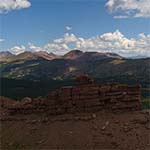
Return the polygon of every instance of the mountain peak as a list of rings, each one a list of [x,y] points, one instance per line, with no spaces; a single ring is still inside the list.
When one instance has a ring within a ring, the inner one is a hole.
[[[7,51],[1,51],[0,54],[0,58],[10,57],[14,56],[11,52]]]
[[[120,59],[124,58],[119,55],[114,53],[105,53],[93,51],[88,51],[84,52],[79,50],[73,50],[67,53],[63,56],[65,59],[75,60],[76,59],[83,61],[90,60],[90,61],[95,60],[100,60],[110,58],[115,58]]]
[[[64,55],[64,58],[69,59],[73,59],[71,60],[76,59],[80,57],[84,54],[81,50],[72,50],[70,51]]]

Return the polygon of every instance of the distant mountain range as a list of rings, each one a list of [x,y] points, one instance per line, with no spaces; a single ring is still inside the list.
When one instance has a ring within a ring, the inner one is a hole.
[[[0,52],[0,73],[1,71],[0,77],[10,78],[17,79],[25,79],[36,80],[47,79],[60,80],[69,79],[75,77],[79,73],[86,73],[96,78],[118,79],[121,78],[131,78],[134,80],[148,84],[149,80],[150,70],[150,58],[132,59],[123,58],[117,54],[111,53],[88,52],[83,52],[79,50],[73,50],[62,56],[58,56],[54,54],[41,51],[32,53],[33,52],[25,52],[18,55],[14,55],[9,52]]]
[[[61,80],[75,76],[78,73],[83,72],[92,74],[92,71],[95,75],[99,72],[95,73],[94,69],[100,66],[101,65],[105,62],[111,60],[117,60],[120,62],[122,62],[123,57],[113,53],[109,53],[89,52],[83,52],[79,50],[73,50],[69,52],[62,56],[58,56],[52,53],[49,54],[46,52],[41,51],[32,53],[33,52],[25,52],[18,55],[13,55],[9,52],[1,52],[0,55],[1,55],[0,60],[1,64],[0,69],[1,73],[1,77],[13,78],[18,79],[22,79],[26,78],[31,79],[39,79],[44,78],[49,79],[53,79],[57,80],[57,79]],[[101,63],[96,66],[95,65],[95,63]],[[92,64],[94,65],[91,69]],[[105,71],[106,72],[107,68]]]
[[[48,53],[43,51],[35,52],[33,53],[28,51],[26,52],[20,53],[22,54],[14,55],[7,51],[3,51],[1,52],[0,53],[0,62],[11,62],[20,60],[24,60],[33,59],[42,58],[47,60],[51,60],[57,58],[57,56],[53,54],[54,53],[48,54]]]
[[[27,52],[17,55],[13,55],[8,52],[0,52],[0,76],[2,88],[2,95],[14,98],[19,98],[27,96],[37,96],[47,94],[49,90],[64,85],[72,85],[74,81],[74,77],[79,73],[85,73],[95,78],[96,81],[102,83],[112,82],[116,82],[128,84],[141,84],[144,89],[143,95],[148,95],[150,88],[150,58],[130,59],[124,58],[118,55],[119,54],[109,53],[87,52],[83,52],[79,50],[73,50],[62,56],[58,56],[54,54],[49,54],[45,52],[34,52],[36,53]]]
[[[79,50],[73,50],[69,52],[63,56],[64,59],[77,60],[83,61],[92,60],[100,60],[108,58],[116,58],[120,59],[124,58],[122,57],[117,54],[111,53],[107,53],[93,52],[83,52]]]
[[[33,52],[27,51],[20,54],[16,55],[11,54],[9,51],[4,51],[0,52],[0,62],[11,62],[20,60],[37,59],[42,58],[46,60],[61,59],[79,60],[95,59],[99,59],[97,60],[108,58],[122,58],[122,57],[116,54],[112,53],[107,53],[91,52],[85,52],[78,50],[73,50],[69,52],[62,56],[58,56],[52,53],[48,53],[44,51]]]

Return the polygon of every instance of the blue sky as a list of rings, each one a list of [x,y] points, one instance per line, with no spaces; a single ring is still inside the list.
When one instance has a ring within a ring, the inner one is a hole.
[[[114,13],[110,12],[106,6],[106,3],[110,0],[29,0],[31,6],[27,8],[18,10],[12,10],[4,13],[0,13],[0,39],[4,39],[4,41],[0,43],[0,50],[6,50],[11,48],[15,46],[24,45],[28,45],[28,43],[33,43],[38,46],[41,47],[45,45],[50,41],[55,39],[62,38],[66,32],[71,33],[78,37],[87,38],[95,37],[97,35],[102,35],[105,33],[112,33],[118,30],[128,39],[132,38],[137,39],[140,33],[144,33],[144,35],[148,35],[150,32],[149,27],[150,29],[150,21],[149,17],[131,17],[119,19],[114,18],[114,14]],[[70,31],[65,29],[66,25],[72,28]],[[116,16],[121,12],[119,11],[115,13]]]

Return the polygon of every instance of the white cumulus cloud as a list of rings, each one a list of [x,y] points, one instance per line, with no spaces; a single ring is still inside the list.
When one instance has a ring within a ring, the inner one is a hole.
[[[28,51],[36,52],[39,51],[45,51],[49,53],[54,53],[58,55],[62,55],[68,52],[73,49],[78,49],[84,51],[90,51],[105,52],[116,53],[121,55],[122,56],[127,57],[142,56],[146,56],[150,57],[150,34],[147,35],[143,33],[139,34],[136,38],[128,38],[118,30],[115,31],[102,34],[88,38],[79,37],[72,33],[67,33],[61,38],[59,38],[49,42],[43,46],[40,47],[30,43],[25,47],[26,46],[16,46],[10,49],[10,51],[14,54],[18,54],[27,50]]]
[[[109,12],[115,14],[114,18],[119,18],[117,19],[132,17],[130,18],[134,17],[137,18],[141,17],[146,18],[150,17],[150,0],[108,0],[107,4],[106,2],[106,7],[108,8]]]
[[[150,56],[150,48],[149,50],[150,44],[150,35],[146,35],[143,33],[139,34],[137,38],[131,38],[131,39],[126,37],[118,30],[114,31],[116,32],[103,33],[105,34],[95,36],[90,38],[85,38],[79,37],[75,35],[72,33],[66,33],[63,38],[56,39],[50,42],[44,46],[44,49],[49,52],[53,52],[57,54],[63,54],[71,50],[72,49],[79,49],[85,51],[91,51],[108,52],[117,53],[123,56],[129,57],[130,56],[135,56],[139,55],[144,56],[142,55],[149,56]]]
[[[71,26],[67,26],[64,28],[68,31],[72,30],[72,27]]]
[[[4,39],[0,39],[0,42],[4,42],[6,40]]]
[[[0,13],[3,13],[8,12],[12,10],[17,10],[30,7],[31,6],[31,2],[30,4],[29,0],[0,0]]]
[[[37,46],[32,43],[29,43],[28,46],[28,50],[34,52],[44,51],[42,47]]]

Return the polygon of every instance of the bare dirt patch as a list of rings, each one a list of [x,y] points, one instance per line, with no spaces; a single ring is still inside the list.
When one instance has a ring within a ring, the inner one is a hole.
[[[85,113],[67,114],[55,116],[35,115],[16,115],[4,121],[1,121],[1,132],[0,136],[1,140],[1,150],[13,150],[15,149],[28,150],[58,149],[88,149],[111,150],[146,150],[150,149],[150,113],[147,111],[136,111],[134,112],[111,113],[109,112]]]

